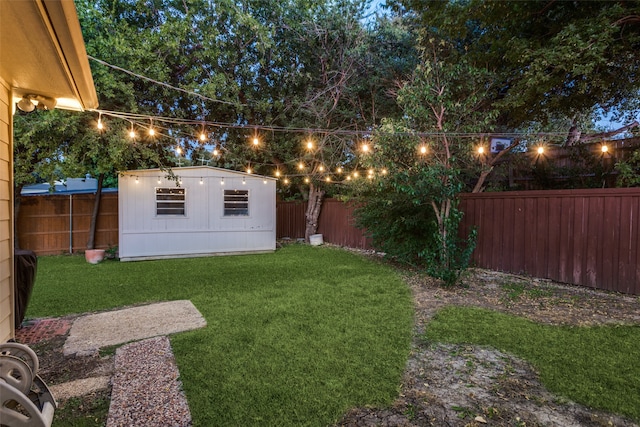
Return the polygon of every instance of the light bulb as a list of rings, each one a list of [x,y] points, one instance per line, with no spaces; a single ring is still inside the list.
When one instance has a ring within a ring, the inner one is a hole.
[[[103,130],[104,128],[104,126],[101,120],[102,119],[98,119],[97,125],[97,129],[99,130]]]
[[[280,177],[281,174],[279,170],[276,170],[275,175],[276,177]]]
[[[256,137],[254,137],[253,140],[253,144],[254,146],[258,146],[260,142],[258,138]]]
[[[302,170],[305,168],[304,163],[300,162],[298,166],[299,169]]]
[[[309,183],[310,182],[309,178],[305,178],[304,181],[305,183]]]
[[[134,130],[133,131],[133,127],[129,132],[129,137],[133,139],[134,138],[136,137],[136,134]]]
[[[386,175],[388,173],[387,169],[382,169],[382,172],[381,170],[382,175]]]
[[[479,149],[477,150],[479,154],[483,154],[484,152],[484,148],[485,147],[481,146],[477,148]]]
[[[321,164],[319,167],[319,171],[322,172],[324,171],[324,168]]]
[[[201,177],[199,182],[201,186],[202,184],[203,186],[204,181],[203,183],[203,178]]]
[[[313,143],[312,141],[308,141],[307,144],[307,149],[311,150],[312,148],[313,150]]]
[[[221,178],[220,184],[223,186],[224,184],[224,178]]]
[[[326,177],[325,180],[327,182],[331,182],[331,178],[330,177]]]
[[[219,155],[219,151],[216,149],[214,149],[212,153],[214,156],[218,156]]]
[[[537,153],[539,154],[543,154],[544,152],[544,147],[541,146],[537,148]]]
[[[150,136],[155,136],[155,130],[154,128],[150,128],[148,132]]]
[[[608,146],[606,145],[602,145],[601,149],[602,153],[604,153],[608,152]]]
[[[285,184],[289,184],[289,180],[285,178],[284,181]]]
[[[369,151],[370,148],[368,144],[363,144],[361,148],[364,153],[370,152]]]
[[[252,172],[252,169],[251,168],[247,168],[246,172],[249,174],[253,173]]]
[[[427,147],[423,145],[423,146],[420,147],[420,153],[422,154],[426,154],[427,152]]]
[[[204,132],[200,134],[199,137],[200,141],[204,141],[202,142],[206,141],[207,137],[206,139],[206,136]]]
[[[342,168],[340,167],[337,168],[337,172],[338,174],[342,173]]]

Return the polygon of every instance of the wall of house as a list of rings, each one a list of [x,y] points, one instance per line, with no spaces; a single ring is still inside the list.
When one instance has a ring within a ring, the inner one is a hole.
[[[14,309],[13,268],[13,240],[12,236],[13,226],[13,210],[12,135],[12,114],[10,90],[5,81],[0,78],[0,343],[4,342],[13,337]]]
[[[119,255],[121,260],[143,259],[184,256],[271,251],[275,250],[276,231],[275,204],[275,180],[269,179],[265,181],[259,177],[244,176],[210,168],[187,168],[183,170],[173,169],[182,181],[180,188],[185,188],[185,216],[160,216],[156,214],[156,187],[177,188],[176,182],[164,179],[164,173],[140,171],[122,176],[119,181]],[[224,216],[224,190],[249,190],[249,216]]]

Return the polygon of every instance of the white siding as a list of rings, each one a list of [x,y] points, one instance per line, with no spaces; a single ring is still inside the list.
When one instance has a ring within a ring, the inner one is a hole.
[[[119,252],[121,260],[197,256],[236,253],[275,251],[276,220],[275,215],[275,180],[208,167],[174,168],[174,173],[183,179],[180,187],[186,189],[185,216],[156,216],[155,187],[176,187],[176,182],[164,179],[165,173],[155,170],[126,172],[119,180]],[[249,215],[240,217],[225,217],[223,209],[224,189],[249,190]]]
[[[0,344],[14,337],[14,307],[13,274],[13,240],[12,236],[13,228],[13,184],[12,161],[12,113],[10,101],[10,91],[7,84],[0,77]]]

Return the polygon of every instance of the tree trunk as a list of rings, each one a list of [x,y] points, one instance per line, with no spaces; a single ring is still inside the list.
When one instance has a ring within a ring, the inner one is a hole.
[[[18,225],[18,221],[20,209],[21,201],[21,192],[24,185],[18,185],[14,187],[14,213],[13,211],[14,219],[14,249],[21,249],[19,241]]]
[[[316,234],[318,226],[318,221],[325,193],[325,191],[317,187],[311,182],[309,189],[309,195],[307,208],[305,216],[306,221],[305,234],[305,242],[309,243],[311,235]]]
[[[93,213],[92,214],[89,232],[89,236],[87,244],[87,249],[94,249],[95,243],[96,227],[99,210],[103,183],[104,178],[104,174],[100,173],[98,179],[98,184],[95,197]]]
[[[471,193],[478,193],[484,190],[483,186],[486,179],[494,168],[498,160],[507,153],[520,144],[520,140],[515,140],[510,146],[505,149],[501,151],[494,157],[490,161],[482,171],[479,178],[474,187]]]

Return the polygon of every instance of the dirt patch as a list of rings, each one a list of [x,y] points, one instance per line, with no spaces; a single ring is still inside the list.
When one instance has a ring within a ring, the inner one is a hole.
[[[341,419],[338,425],[353,426],[559,426],[637,426],[633,422],[614,415],[592,410],[553,395],[542,386],[534,369],[523,361],[495,350],[467,345],[450,345],[427,343],[421,339],[426,324],[441,307],[452,305],[482,307],[525,317],[540,323],[561,325],[640,324],[640,298],[564,285],[550,281],[472,268],[464,278],[462,287],[443,289],[433,279],[418,273],[402,270],[404,279],[411,287],[416,308],[416,332],[400,395],[391,408],[354,408]]]

